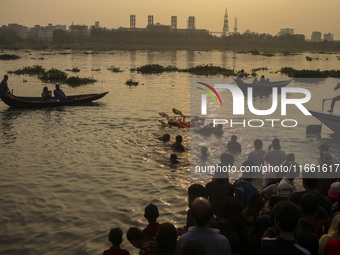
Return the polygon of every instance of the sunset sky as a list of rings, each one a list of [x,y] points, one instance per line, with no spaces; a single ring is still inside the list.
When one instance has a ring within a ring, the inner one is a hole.
[[[186,28],[188,16],[196,16],[196,27],[216,32],[222,31],[225,8],[228,7],[229,21],[229,29],[233,30],[235,17],[238,19],[238,30],[242,33],[249,28],[252,32],[277,34],[281,28],[294,28],[296,34],[305,34],[306,38],[310,38],[312,31],[319,31],[323,34],[330,32],[334,34],[334,39],[340,40],[340,0],[231,0],[227,1],[223,0],[174,0],[170,1],[160,0],[72,0],[1,0],[0,25],[6,25],[10,23],[16,23],[31,27],[37,24],[46,26],[48,23],[65,25],[80,24],[92,25],[95,21],[99,21],[100,25],[108,28],[129,27],[130,14],[136,15],[136,27],[143,27],[147,26],[147,15],[154,15],[154,23],[170,24],[171,16],[177,16],[178,28]]]

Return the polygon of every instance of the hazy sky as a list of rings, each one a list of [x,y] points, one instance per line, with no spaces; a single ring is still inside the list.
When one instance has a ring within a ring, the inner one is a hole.
[[[228,0],[173,0],[169,1],[161,0],[42,0],[0,0],[1,4],[0,13],[0,25],[6,25],[10,23],[16,23],[31,27],[37,24],[46,26],[48,23],[65,25],[78,24],[92,25],[95,21],[99,21],[100,25],[108,28],[129,27],[130,14],[136,15],[136,27],[147,27],[147,15],[154,15],[154,22],[170,25],[171,16],[177,16],[178,28],[186,28],[188,16],[196,16],[196,27],[216,32],[222,31],[225,10],[228,6],[229,28],[233,30],[235,17],[238,19],[238,28],[241,33],[248,29],[254,32],[263,33],[277,34],[281,28],[294,28],[296,34],[305,34],[306,38],[310,38],[312,31],[319,31],[323,34],[330,32],[334,34],[335,39],[340,40],[340,0]]]

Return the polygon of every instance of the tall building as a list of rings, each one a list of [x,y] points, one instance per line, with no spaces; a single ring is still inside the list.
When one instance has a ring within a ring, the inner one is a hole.
[[[187,28],[191,30],[194,30],[195,28],[195,17],[193,16],[189,16],[188,21],[188,27]]]
[[[154,24],[154,20],[153,15],[148,15],[148,25],[153,25]]]
[[[311,37],[311,41],[318,42],[322,41],[321,40],[321,36],[322,36],[321,32],[317,31],[313,31]]]
[[[89,31],[88,26],[84,25],[73,25],[73,24],[69,26],[69,30],[71,35],[74,37],[80,37],[87,36],[89,35]]]
[[[14,23],[10,24],[8,24],[7,28],[10,30],[14,31],[18,36],[24,39],[28,38],[28,27],[25,27],[25,26]]]
[[[229,29],[228,18],[227,7],[225,11],[224,22],[222,34],[224,36],[229,35]]]
[[[289,34],[290,35],[294,35],[294,29],[290,28],[281,28],[280,32],[277,34],[280,36]]]
[[[171,16],[171,29],[177,29],[177,16]]]
[[[130,28],[132,29],[136,28],[136,16],[134,15],[130,15]]]
[[[326,33],[328,34],[324,34],[324,36],[323,40],[332,41],[334,40],[333,35],[332,33]]]

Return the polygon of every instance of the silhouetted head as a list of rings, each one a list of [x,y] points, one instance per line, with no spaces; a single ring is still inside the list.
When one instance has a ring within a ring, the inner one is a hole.
[[[204,197],[205,193],[205,187],[203,185],[199,184],[192,184],[188,189],[188,197],[189,207],[191,207],[191,205],[192,201],[198,197]]]
[[[157,254],[171,254],[172,251],[175,251],[176,246],[177,242],[177,238],[178,236],[177,231],[174,225],[170,223],[164,223],[159,226],[157,233],[156,241],[157,245]]]
[[[300,211],[297,205],[294,203],[290,201],[281,201],[275,205],[272,211],[274,217],[275,225],[279,230],[285,232],[294,233],[294,231],[296,227],[300,217]]]
[[[274,140],[273,138],[272,145],[274,149],[281,149],[280,142],[280,140],[276,138]]]
[[[259,149],[262,148],[263,142],[262,144],[262,140],[258,139],[257,138],[254,142],[254,145],[255,149]]]
[[[8,75],[4,75],[4,80],[8,80]]]
[[[174,164],[178,164],[179,162],[177,159],[177,154],[171,154],[170,157],[170,162]]]
[[[233,197],[228,197],[226,196],[222,201],[221,207],[222,213],[222,217],[228,219],[232,219],[236,221],[237,221],[242,211],[242,205],[240,201]]]
[[[231,137],[231,141],[232,141],[236,142],[237,140],[237,136],[236,135],[232,135]]]
[[[128,240],[135,248],[139,248],[139,249],[143,248],[142,245],[143,245],[143,241],[147,240],[147,238],[143,232],[139,228],[135,227],[130,227],[126,235]]]
[[[295,154],[294,153],[290,153],[286,155],[286,160],[287,162],[291,162],[295,161]]]
[[[176,137],[176,142],[178,143],[182,143],[182,137],[183,136],[179,135],[177,136]]]
[[[319,150],[320,154],[325,151],[329,151],[329,147],[328,144],[323,143],[323,145],[322,143],[319,147]]]
[[[303,177],[302,181],[303,183],[303,187],[307,190],[311,190],[316,188],[318,184],[318,179],[316,178],[307,178],[307,176],[310,176],[306,173],[303,173]]]
[[[206,146],[202,146],[201,149],[201,151],[202,155],[206,155],[208,151],[208,148]]]
[[[255,218],[259,215],[265,204],[263,200],[259,194],[252,194],[252,195],[248,197],[247,204],[247,209],[251,215]]]
[[[319,199],[315,194],[311,192],[308,192],[301,196],[300,204],[303,216],[304,215],[310,216],[314,215],[316,216],[318,212],[319,206]]]
[[[122,242],[122,237],[123,233],[121,229],[119,228],[114,228],[110,230],[109,234],[108,238],[109,236],[109,241],[114,245],[120,245]]]
[[[159,213],[158,208],[157,206],[151,203],[145,207],[145,211],[144,216],[146,219],[155,220],[159,217]]]
[[[60,85],[56,84],[58,85],[55,85],[56,90],[59,90],[60,89]]]
[[[202,197],[197,197],[199,198],[194,199],[191,206],[191,215],[197,227],[206,227],[209,221],[213,214],[213,210],[209,202],[209,201]]]

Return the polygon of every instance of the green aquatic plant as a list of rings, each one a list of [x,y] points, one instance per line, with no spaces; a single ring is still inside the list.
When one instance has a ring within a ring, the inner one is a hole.
[[[138,73],[147,74],[157,74],[165,72],[165,68],[162,66],[158,64],[149,64],[147,65],[146,65],[139,67],[135,69]]]
[[[198,66],[187,69],[180,70],[183,72],[187,72],[191,74],[201,75],[210,76],[218,75],[229,76],[234,76],[235,74],[234,70],[221,67],[217,66],[214,66],[210,64],[208,65],[198,65]]]
[[[275,56],[275,54],[270,52],[265,52],[262,54],[261,55],[269,57]]]
[[[260,52],[257,50],[252,50],[248,52],[252,54],[250,55],[260,55]]]
[[[98,81],[92,78],[81,78],[77,76],[78,77],[68,77],[67,73],[64,72],[64,71],[53,68],[47,71],[46,70],[46,69],[39,65],[36,65],[31,67],[27,67],[27,66],[17,70],[13,71],[8,71],[9,74],[23,75],[27,74],[28,75],[37,75],[38,78],[44,82],[57,83],[63,83],[67,84],[71,86],[76,86],[89,84],[97,82]]]
[[[20,69],[19,69],[12,71],[8,71],[8,74],[23,75],[27,74],[28,75],[32,76],[33,75],[40,75],[44,74],[46,70],[40,65],[35,65],[31,67],[30,66],[26,66]]]
[[[66,71],[76,72],[80,72],[80,69],[76,67],[71,69],[66,69]]]
[[[67,74],[63,71],[53,68],[40,75],[38,78],[46,82],[52,82],[50,83],[56,82],[60,83],[64,82],[67,78]]]
[[[75,77],[76,76],[71,76],[66,79],[64,83],[66,83],[68,85],[73,86],[77,86],[89,84],[92,84],[98,81],[93,78],[82,78],[77,76]]]
[[[328,70],[320,71],[320,69],[314,70],[310,70],[306,69],[298,70],[291,67],[284,67],[282,68],[281,68],[280,72],[294,78],[325,78],[329,77],[336,78],[340,78],[340,70]]]
[[[116,73],[121,72],[123,71],[118,67],[112,66],[107,69],[109,70]]]
[[[21,57],[16,55],[8,54],[1,54],[0,56],[0,60],[13,60],[20,59]]]

